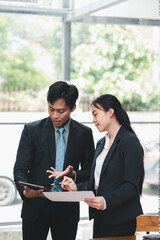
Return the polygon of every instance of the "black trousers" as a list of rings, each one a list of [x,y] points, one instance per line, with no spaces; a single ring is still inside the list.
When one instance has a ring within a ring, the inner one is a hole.
[[[26,220],[27,219],[22,219],[22,224],[23,240],[46,240],[50,228],[51,231],[52,239],[55,240],[64,240],[62,239],[69,240],[73,240],[76,238],[77,226],[78,223],[69,223],[67,220],[65,209],[63,209],[63,204],[59,203],[54,203],[56,204],[48,204],[42,212],[39,218],[35,221],[34,222]]]
[[[106,224],[104,220],[101,216],[96,216],[94,220],[93,231],[93,237],[96,238],[112,237],[121,236],[130,236],[135,235],[136,227],[136,218],[124,223],[118,224]]]

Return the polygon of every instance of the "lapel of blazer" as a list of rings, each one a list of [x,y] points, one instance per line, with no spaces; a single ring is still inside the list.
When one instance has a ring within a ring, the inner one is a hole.
[[[55,145],[55,131],[51,120],[50,117],[48,117],[46,126],[47,132],[47,136],[49,149],[50,157],[51,166],[55,167],[55,154],[56,150]]]
[[[109,150],[109,151],[106,157],[102,166],[101,174],[100,179],[101,180],[102,175],[103,177],[104,172],[107,167],[109,162],[111,161],[112,157],[112,155],[117,147],[118,144],[125,131],[126,131],[124,127],[122,126],[119,130],[113,143],[110,149]]]
[[[102,140],[101,138],[97,144],[97,147],[95,152],[93,161],[90,175],[90,183],[92,187],[94,184],[94,172],[96,164],[96,160],[99,154],[100,154],[104,147],[105,141],[105,137],[102,138]]]

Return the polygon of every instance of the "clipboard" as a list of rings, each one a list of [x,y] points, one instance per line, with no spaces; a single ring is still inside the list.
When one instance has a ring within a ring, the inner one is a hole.
[[[45,191],[51,191],[49,189],[44,186],[35,184],[33,184],[21,181],[18,181],[19,184],[24,184],[22,185],[27,186],[32,189],[35,190],[43,189]]]

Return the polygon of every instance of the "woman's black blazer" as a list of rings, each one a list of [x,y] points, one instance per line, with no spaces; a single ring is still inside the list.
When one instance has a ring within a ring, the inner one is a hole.
[[[118,132],[114,141],[104,161],[101,172],[98,190],[98,195],[104,197],[106,201],[107,206],[106,210],[100,210],[100,213],[106,223],[117,224],[125,222],[132,219],[141,214],[142,214],[142,210],[140,202],[140,195],[141,183],[143,176],[144,172],[143,163],[143,149],[136,135],[128,131],[122,126]],[[96,159],[103,149],[105,142],[105,138],[98,141],[91,171],[90,184],[91,189],[94,190],[94,174]],[[90,218],[94,218],[94,209],[90,208]]]

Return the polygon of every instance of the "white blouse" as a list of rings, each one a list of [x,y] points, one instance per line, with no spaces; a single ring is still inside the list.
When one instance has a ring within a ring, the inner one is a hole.
[[[108,152],[109,144],[109,137],[108,133],[105,137],[105,143],[104,147],[102,151],[99,155],[96,160],[96,164],[94,173],[95,185],[95,189],[98,189],[100,177],[103,163],[105,159]]]

